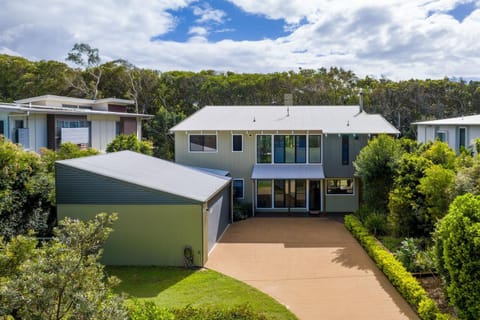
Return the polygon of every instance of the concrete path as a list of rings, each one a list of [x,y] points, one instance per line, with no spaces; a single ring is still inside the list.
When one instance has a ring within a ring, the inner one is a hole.
[[[301,320],[367,319],[419,319],[416,314],[390,283],[351,235],[344,227],[342,222],[323,217],[301,218],[279,217],[281,218],[254,218],[232,224],[209,257],[206,267],[220,272],[247,283],[268,294],[287,306]]]

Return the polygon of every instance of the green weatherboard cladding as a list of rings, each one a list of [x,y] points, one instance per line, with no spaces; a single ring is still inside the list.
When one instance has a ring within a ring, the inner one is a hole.
[[[118,180],[57,163],[56,166],[56,191],[57,203],[62,204],[198,204],[198,201],[143,187],[123,181]]]
[[[102,263],[109,265],[153,265],[182,266],[184,262],[183,257],[183,249],[186,244],[193,248],[195,265],[200,266],[204,264],[204,253],[207,249],[203,241],[203,234],[208,232],[207,226],[202,223],[202,205],[93,205],[57,204],[58,218],[70,217],[84,220],[93,218],[99,212],[118,213],[118,218],[113,227],[113,231],[104,248]]]

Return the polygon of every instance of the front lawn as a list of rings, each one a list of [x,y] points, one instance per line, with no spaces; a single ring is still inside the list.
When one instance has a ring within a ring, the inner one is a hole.
[[[122,282],[116,289],[119,293],[124,292],[131,298],[153,301],[161,307],[170,308],[183,307],[188,305],[195,306],[211,306],[231,307],[243,304],[249,304],[254,310],[262,313],[270,319],[297,319],[294,315],[283,306],[267,295],[253,288],[246,284],[211,270],[202,269],[198,270],[189,270],[181,268],[167,267],[108,267],[106,272],[119,278]]]

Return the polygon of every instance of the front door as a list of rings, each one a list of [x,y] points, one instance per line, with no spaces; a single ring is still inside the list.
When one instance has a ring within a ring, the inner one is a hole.
[[[321,209],[321,181],[319,180],[310,180],[309,193],[309,210],[315,212],[315,211],[319,212]]]

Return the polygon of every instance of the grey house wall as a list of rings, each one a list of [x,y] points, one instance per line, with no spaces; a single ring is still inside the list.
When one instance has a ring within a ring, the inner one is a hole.
[[[219,239],[227,227],[230,222],[230,188],[225,188],[224,190],[211,200],[209,201],[208,206],[208,251],[210,252],[215,244]]]
[[[354,173],[353,161],[354,161],[362,148],[367,145],[369,139],[368,135],[349,135],[349,161],[348,165],[342,165],[342,136],[335,134],[327,134],[329,135],[324,135],[323,142],[324,173],[327,178],[338,178],[353,177]]]

